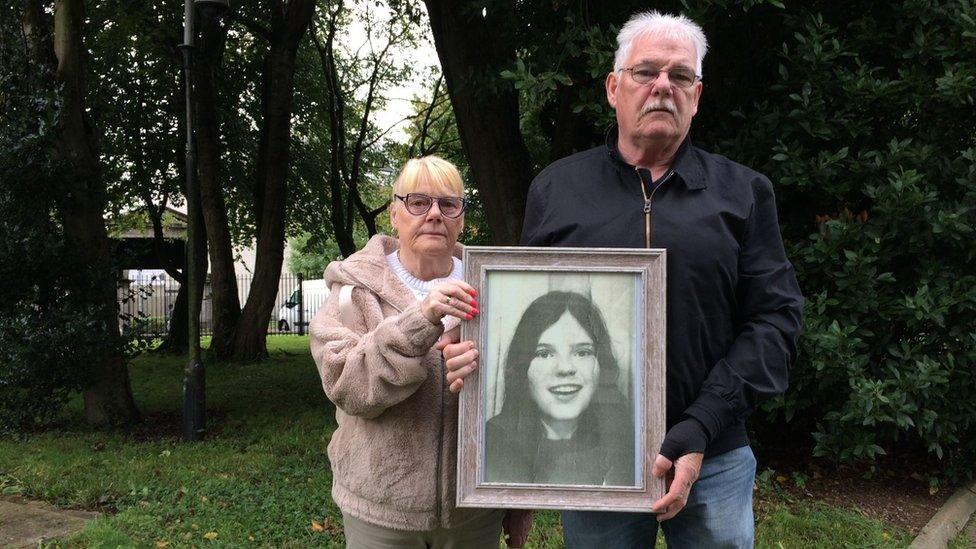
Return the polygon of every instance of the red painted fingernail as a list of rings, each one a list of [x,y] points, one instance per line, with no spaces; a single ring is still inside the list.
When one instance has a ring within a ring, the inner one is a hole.
[[[474,297],[476,297],[478,294],[479,293],[475,290],[473,289],[469,291],[469,294]]]
[[[478,306],[477,300],[475,299],[473,299],[471,305],[475,308],[479,307]]]
[[[475,307],[471,314],[478,314],[481,312],[476,308]]]
[[[471,314],[465,314],[466,320],[471,320],[473,317],[473,315]]]

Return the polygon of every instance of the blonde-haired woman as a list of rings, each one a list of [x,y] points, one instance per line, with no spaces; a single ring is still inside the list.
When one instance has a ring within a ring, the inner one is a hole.
[[[310,325],[311,349],[327,396],[336,406],[337,428],[327,448],[333,471],[333,499],[341,510],[348,548],[497,548],[504,510],[456,508],[457,400],[455,393],[476,364],[466,361],[464,368],[449,372],[436,345],[444,334],[479,313],[475,290],[463,281],[458,237],[463,227],[466,204],[462,180],[454,165],[434,155],[406,162],[394,184],[389,218],[398,238],[374,235],[362,250],[328,266],[324,276],[332,293]],[[522,545],[528,525],[511,532],[514,546]]]

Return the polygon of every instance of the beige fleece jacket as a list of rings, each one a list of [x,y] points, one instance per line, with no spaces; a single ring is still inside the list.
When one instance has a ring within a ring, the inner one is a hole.
[[[433,325],[421,313],[418,301],[387,264],[386,255],[397,249],[398,240],[378,234],[360,251],[341,262],[333,262],[326,268],[325,279],[332,293],[310,323],[311,348],[327,397],[336,405],[337,428],[327,448],[333,471],[333,499],[344,513],[370,523],[401,530],[429,530],[439,527],[456,527],[490,510],[456,509],[457,397],[447,390],[442,355],[433,347],[443,331],[442,324]],[[354,326],[342,325],[339,312],[339,296],[342,285],[353,285]],[[457,245],[454,254],[460,256],[461,246]]]

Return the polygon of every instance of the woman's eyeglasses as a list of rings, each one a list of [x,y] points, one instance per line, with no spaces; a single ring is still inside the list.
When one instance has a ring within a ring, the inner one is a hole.
[[[436,199],[438,207],[441,214],[445,217],[454,219],[458,217],[465,211],[467,204],[466,199],[457,197],[432,197],[424,194],[416,193],[409,193],[404,196],[394,195],[396,199],[402,200],[408,212],[413,215],[425,215],[431,208]]]

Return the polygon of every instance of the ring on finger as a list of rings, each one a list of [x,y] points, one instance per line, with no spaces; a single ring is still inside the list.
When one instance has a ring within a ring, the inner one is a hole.
[[[446,301],[446,302],[449,306],[453,306],[454,298],[455,297],[449,297]]]

